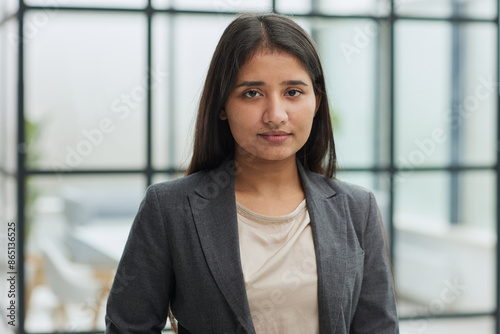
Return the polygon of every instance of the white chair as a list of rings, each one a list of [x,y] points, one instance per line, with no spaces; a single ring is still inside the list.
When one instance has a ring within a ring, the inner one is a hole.
[[[93,322],[94,329],[96,328],[100,307],[106,292],[101,283],[95,279],[93,269],[89,266],[71,262],[66,256],[62,247],[52,240],[43,240],[40,244],[40,249],[43,256],[45,277],[52,291],[56,295],[60,302],[59,311],[64,324],[68,319],[66,312],[66,304],[77,304],[84,308],[93,308],[94,315]],[[54,310],[54,319],[57,323],[56,310]]]

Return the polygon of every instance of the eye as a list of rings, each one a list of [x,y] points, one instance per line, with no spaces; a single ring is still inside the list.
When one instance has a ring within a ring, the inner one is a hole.
[[[257,91],[255,90],[252,90],[245,92],[243,95],[250,98],[253,98],[261,94]]]
[[[292,97],[300,96],[299,95],[303,93],[299,90],[295,89],[292,89],[290,90],[285,94]]]

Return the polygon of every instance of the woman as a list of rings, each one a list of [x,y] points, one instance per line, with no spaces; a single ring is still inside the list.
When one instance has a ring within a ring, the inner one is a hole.
[[[398,325],[391,271],[378,210],[372,194],[334,179],[336,158],[323,71],[313,41],[297,24],[283,15],[241,15],[227,27],[215,51],[207,76],[198,112],[193,156],[186,177],[150,187],[137,215],[121,260],[107,305],[107,333],[159,333],[164,326],[170,306],[179,326],[179,333],[398,333]]]

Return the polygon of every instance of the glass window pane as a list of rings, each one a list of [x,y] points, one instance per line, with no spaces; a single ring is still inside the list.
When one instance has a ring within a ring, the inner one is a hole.
[[[458,228],[436,233],[429,231],[404,230],[398,228],[397,233],[395,253],[395,277],[399,300],[399,315],[405,317],[418,315],[429,316],[456,313],[481,312],[492,312],[495,307],[495,242],[492,236]]]
[[[16,189],[17,185],[16,178],[0,173],[0,218],[4,221],[12,221],[16,219],[17,213],[17,199],[16,195],[17,191]],[[0,234],[4,234],[6,231],[0,231]]]
[[[17,67],[18,62],[17,57],[17,20],[11,19],[0,27],[0,71],[2,74],[0,80],[0,168],[5,168],[8,172],[12,173],[16,171],[17,159],[17,97]]]
[[[326,77],[330,106],[333,114],[334,132],[338,159],[340,167],[364,166],[373,164],[375,160],[375,107],[376,103],[375,92],[375,61],[377,26],[375,22],[370,20],[337,20],[335,21],[324,21],[316,26],[313,34],[316,38]],[[370,31],[368,36],[365,31]]]
[[[26,115],[29,121],[37,126],[40,134],[39,139],[29,144],[28,154],[39,153],[33,166],[55,170],[83,168],[139,168],[145,165],[145,128],[146,84],[146,17],[138,14],[59,13],[51,22],[30,39],[26,46]],[[27,15],[27,22],[40,12],[30,11]]]
[[[471,23],[460,26],[460,30],[462,57],[460,70],[462,95],[460,101],[459,116],[451,126],[457,127],[462,138],[460,151],[462,155],[460,160],[467,164],[479,165],[477,164],[493,165],[496,158],[496,94],[498,84],[495,79],[496,65],[496,26],[492,24]]]
[[[451,105],[451,24],[443,22],[400,22],[396,24],[395,46],[396,50],[395,63],[396,157],[396,163],[401,167],[405,168],[448,163],[450,147],[449,116]]]
[[[493,19],[496,17],[497,11],[498,2],[493,0],[484,0],[482,1],[468,0],[466,1],[457,1],[461,7],[459,9],[459,13],[466,16],[482,18],[489,18]]]
[[[296,0],[277,0],[276,6],[279,13],[283,13],[285,14],[289,13],[298,14],[306,14],[312,11],[312,1]]]
[[[17,216],[17,182],[16,178],[12,177],[5,177],[6,187],[6,207],[5,212],[7,220],[11,221],[15,221]]]
[[[336,177],[338,180],[363,187],[373,192],[375,188],[375,178],[374,174],[366,172],[350,172],[341,170],[337,172]]]
[[[171,5],[170,0],[152,0],[152,5],[154,8],[161,9],[166,9],[170,7]]]
[[[402,15],[426,16],[439,17],[444,17],[452,15],[452,4],[453,0],[440,0],[436,1],[426,0],[418,0],[414,1],[399,1],[395,6],[396,13]]]
[[[145,192],[145,179],[141,176],[108,176],[65,176],[61,179],[56,177],[30,177],[27,190],[30,195],[27,200],[25,211],[27,218],[26,259],[25,263],[27,299],[26,330],[30,332],[75,331],[92,331],[94,318],[97,314],[97,330],[104,330],[104,312],[106,292],[101,299],[100,293],[108,290],[134,218]],[[65,304],[66,316],[56,313],[62,302]],[[42,274],[46,280],[40,280]]]
[[[401,333],[414,334],[414,333],[437,334],[481,333],[482,334],[495,334],[495,321],[493,317],[473,317],[461,318],[439,319],[429,318],[422,319],[414,319],[400,322],[400,329]],[[413,314],[414,318],[419,314]]]
[[[175,84],[172,104],[174,112],[174,123],[170,123],[169,130],[175,132],[174,141],[169,148],[174,150],[175,161],[169,161],[170,165],[176,168],[187,168],[191,154],[193,132],[198,104],[208,68],[211,58],[222,32],[231,21],[233,17],[194,16],[180,15],[174,18],[174,29],[173,54],[175,65],[171,70]],[[195,46],[197,52],[192,52]]]
[[[25,0],[27,4],[31,5],[44,6],[50,6],[53,10],[57,10],[57,7],[63,6],[66,7],[116,7],[135,8],[142,8],[147,6],[147,0],[59,0],[55,1],[41,0]]]
[[[210,1],[200,0],[172,0],[173,5],[176,9],[199,10],[217,11],[224,12],[256,11],[270,11],[272,7],[272,2],[269,0],[256,0],[252,1],[230,0],[214,0]]]
[[[497,9],[497,3],[493,0],[483,0],[479,1],[475,0],[465,0],[461,1],[449,0],[414,0],[410,1],[400,1],[395,4],[396,13],[400,15],[436,17],[462,16],[480,18],[489,18],[493,19],[496,15]]]
[[[4,168],[6,161],[6,128],[7,130],[6,121],[6,104],[5,106],[7,95],[7,76],[3,74],[8,70],[7,61],[7,49],[9,46],[7,40],[7,32],[6,25],[1,25],[0,28],[0,92],[0,172]]]
[[[450,206],[450,174],[443,172],[408,172],[408,175],[400,174],[396,175],[395,212],[396,236],[395,243],[395,274],[400,304],[400,315],[405,317],[418,314],[423,316],[465,312],[489,312],[494,309],[495,273],[495,236],[494,231],[462,224],[454,225],[449,224]],[[483,186],[492,179],[473,178],[466,176],[470,183],[474,180],[475,190],[465,188],[460,193],[468,200],[480,191],[486,191],[485,195],[465,206],[467,211],[472,212],[482,209],[492,212],[493,206],[486,208],[478,202],[488,196],[495,197]],[[465,195],[469,189],[472,194]]]
[[[449,207],[450,197],[449,190],[450,178],[448,174],[444,172],[422,172],[406,171],[395,174],[394,178],[395,186],[395,224],[402,227],[440,230],[449,226]]]
[[[341,1],[322,0],[318,0],[318,8],[321,13],[337,15],[352,15],[359,14],[382,15],[386,15],[389,13],[390,3],[386,0],[363,0]]]
[[[0,2],[0,20],[4,18],[17,12],[19,8],[19,0],[4,0]]]
[[[460,223],[464,225],[486,231],[493,234],[495,230],[496,220],[496,198],[495,189],[496,181],[494,172],[486,171],[478,171],[476,172],[465,172],[460,174],[460,212]]]

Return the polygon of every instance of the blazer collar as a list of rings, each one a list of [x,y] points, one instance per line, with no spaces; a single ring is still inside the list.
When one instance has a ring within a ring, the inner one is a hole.
[[[205,173],[204,179],[189,197],[191,208],[201,245],[208,265],[215,280],[242,327],[248,333],[255,333],[245,287],[240,255],[237,222],[236,204],[234,186],[235,164],[234,160],[228,159],[216,169]],[[298,169],[306,196],[313,234],[318,275],[318,297],[320,333],[334,333],[335,325],[339,319],[344,287],[346,264],[346,218],[342,196],[336,196],[335,190],[329,186],[324,177],[306,170],[297,162]]]
[[[206,172],[204,179],[189,197],[195,224],[203,251],[208,265],[215,281],[237,318],[240,325],[245,331],[238,330],[238,332],[255,333],[245,287],[241,261],[240,257],[234,184],[235,166],[234,160],[228,159],[216,169]]]

